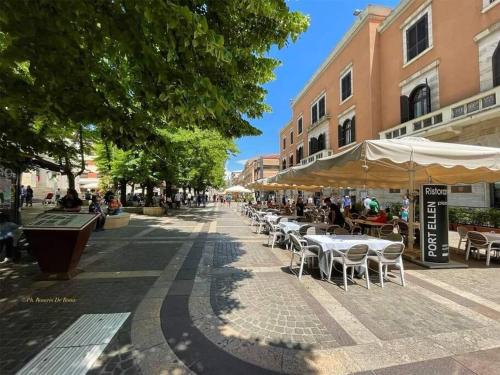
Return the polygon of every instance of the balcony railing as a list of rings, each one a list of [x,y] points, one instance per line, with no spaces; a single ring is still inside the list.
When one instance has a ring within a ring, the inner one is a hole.
[[[315,122],[310,124],[308,127],[308,131],[309,131],[319,126],[324,123],[331,118],[330,114],[326,113],[325,115],[320,118]]]
[[[490,110],[499,106],[500,92],[500,86],[494,88],[435,111],[391,128],[379,133],[379,138],[384,139],[397,138],[403,136],[414,135],[418,135],[430,129],[434,129],[448,125],[455,122]]]
[[[324,150],[319,151],[309,156],[305,157],[301,160],[301,164],[304,165],[311,163],[318,159],[333,155],[333,150],[328,149],[324,149]]]

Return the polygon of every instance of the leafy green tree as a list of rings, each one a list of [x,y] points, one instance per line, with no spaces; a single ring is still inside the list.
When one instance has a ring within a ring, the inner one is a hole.
[[[182,127],[217,130],[226,137],[260,134],[247,120],[261,116],[268,108],[264,102],[265,92],[261,85],[273,78],[273,70],[279,62],[265,55],[272,46],[284,47],[289,40],[295,40],[308,24],[307,18],[297,12],[290,12],[284,0],[114,0],[72,0],[3,0],[0,12],[0,157],[13,160],[21,153],[36,154],[51,152],[54,142],[50,138],[62,127],[73,127],[70,133],[78,134],[80,126],[94,125],[105,142],[112,142],[121,148],[132,149],[138,144],[148,145],[157,135],[156,130]],[[66,147],[69,154],[79,153],[77,142]]]

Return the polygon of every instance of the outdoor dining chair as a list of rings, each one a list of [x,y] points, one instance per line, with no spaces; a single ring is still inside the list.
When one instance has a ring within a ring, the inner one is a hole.
[[[267,218],[265,221],[268,232],[269,233],[268,238],[267,246],[269,247],[270,240],[272,237],[271,246],[273,249],[275,244],[278,240],[284,241],[283,240],[285,239],[285,235],[280,229],[279,225],[278,225],[271,223]]]
[[[491,252],[494,251],[500,252],[500,248],[498,248],[498,244],[494,249],[493,247],[493,243],[489,241],[487,237],[483,234],[479,232],[475,231],[470,231],[467,233],[468,243],[466,253],[466,262],[469,258],[470,253],[472,250],[476,250],[478,254],[477,255],[479,259],[481,249],[485,249],[486,255],[486,266],[490,265]]]
[[[350,233],[347,229],[339,227],[338,227],[334,229],[333,234],[338,235],[350,235]]]
[[[335,229],[340,228],[338,225],[329,225],[325,228],[317,228],[319,233],[324,234],[333,234],[335,230]]]
[[[302,236],[310,234],[315,234],[315,227],[311,225],[307,224],[300,227],[298,233],[299,231],[300,236]]]
[[[381,238],[390,234],[394,232],[394,226],[391,224],[385,224],[378,229],[379,237],[380,238]]]
[[[380,285],[383,289],[384,285],[384,278],[388,278],[387,277],[388,266],[395,265],[400,269],[401,285],[405,287],[404,271],[402,255],[405,247],[403,243],[393,243],[388,245],[380,251],[375,252],[377,255],[369,255],[368,259],[377,263],[378,263]]]
[[[300,259],[300,267],[298,275],[299,280],[301,279],[303,271],[305,261],[309,259],[318,259],[319,255],[318,254],[320,250],[319,246],[315,245],[307,245],[307,240],[299,238],[296,234],[290,232],[291,250],[291,260],[289,268],[291,272],[295,274],[293,270],[293,266],[294,258],[297,255]]]
[[[334,263],[342,264],[343,272],[344,290],[347,291],[347,269],[351,267],[351,272],[350,279],[354,282],[353,278],[354,276],[354,267],[358,266],[365,268],[366,285],[367,289],[370,289],[370,284],[368,270],[368,266],[367,262],[369,249],[368,245],[364,244],[357,244],[352,246],[344,252],[335,250],[332,250],[329,272],[330,276],[332,271]]]
[[[463,226],[458,226],[457,228],[457,232],[459,236],[459,242],[457,248],[460,252],[462,242],[466,243],[465,244],[464,252],[465,251],[467,250],[468,242],[467,234],[468,232],[467,228]]]
[[[382,239],[394,242],[397,242],[404,243],[404,239],[402,235],[398,233],[393,233],[395,232],[388,234],[380,237],[382,238]]]

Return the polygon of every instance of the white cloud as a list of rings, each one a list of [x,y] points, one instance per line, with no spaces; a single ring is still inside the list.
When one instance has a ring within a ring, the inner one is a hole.
[[[235,163],[242,165],[246,165],[244,164],[249,160],[247,159],[243,159],[235,161]]]

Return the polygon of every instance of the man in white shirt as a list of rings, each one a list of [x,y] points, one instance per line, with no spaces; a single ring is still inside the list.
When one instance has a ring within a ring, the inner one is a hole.
[[[180,208],[181,198],[181,194],[182,193],[178,192],[175,194],[175,198],[176,208]]]
[[[363,201],[363,205],[365,209],[365,215],[370,210],[370,206],[371,200],[369,197],[366,197]]]

